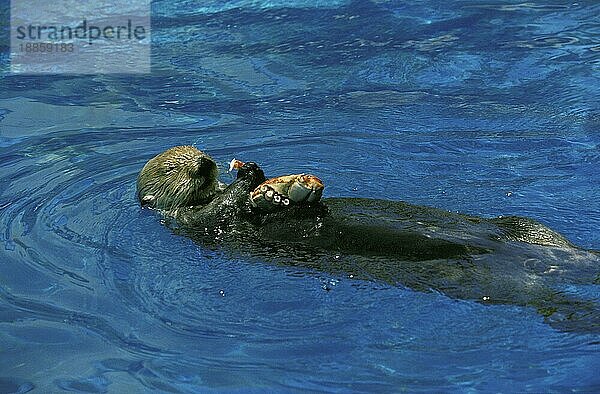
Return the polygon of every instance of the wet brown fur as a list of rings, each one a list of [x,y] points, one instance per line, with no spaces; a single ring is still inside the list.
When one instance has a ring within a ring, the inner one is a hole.
[[[145,205],[167,211],[173,211],[178,208],[197,205],[209,201],[218,189],[218,169],[213,159],[203,152],[192,146],[176,146],[156,156],[146,163],[139,175],[137,181],[138,199]],[[211,161],[209,170],[199,168],[199,160]]]

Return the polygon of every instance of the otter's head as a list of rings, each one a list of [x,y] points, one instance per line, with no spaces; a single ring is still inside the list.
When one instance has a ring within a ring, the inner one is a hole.
[[[169,149],[153,158],[146,163],[139,175],[137,181],[137,189],[138,197],[142,205],[165,210],[169,210],[206,203],[211,199],[218,186],[218,168],[213,159],[193,146],[178,146]]]

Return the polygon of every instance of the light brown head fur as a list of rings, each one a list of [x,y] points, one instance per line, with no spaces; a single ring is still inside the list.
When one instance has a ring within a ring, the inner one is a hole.
[[[137,180],[137,191],[140,202],[144,205],[159,209],[171,211],[178,208],[192,206],[207,203],[218,189],[218,169],[215,162],[211,157],[194,147],[190,146],[176,146],[156,156],[147,162],[140,173]]]

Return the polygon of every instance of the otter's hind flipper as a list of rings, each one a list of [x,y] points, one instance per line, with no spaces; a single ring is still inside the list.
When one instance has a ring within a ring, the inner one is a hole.
[[[557,330],[567,332],[594,333],[600,333],[600,305],[597,300],[576,298],[577,296],[561,292],[557,292],[547,299],[541,299],[533,303],[537,310],[544,318],[545,322]]]
[[[497,225],[501,229],[506,240],[523,242],[545,246],[563,247],[574,248],[573,244],[560,234],[554,231],[542,224],[534,220],[527,218],[515,216],[507,216],[490,219],[491,222]]]

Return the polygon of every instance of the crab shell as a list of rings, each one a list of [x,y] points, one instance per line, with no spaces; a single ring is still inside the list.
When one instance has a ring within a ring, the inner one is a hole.
[[[324,186],[323,182],[316,176],[308,174],[297,174],[295,175],[289,175],[272,178],[267,180],[254,189],[250,194],[250,199],[253,206],[263,210],[269,211],[295,204],[312,203],[317,202],[321,197],[323,192]]]

